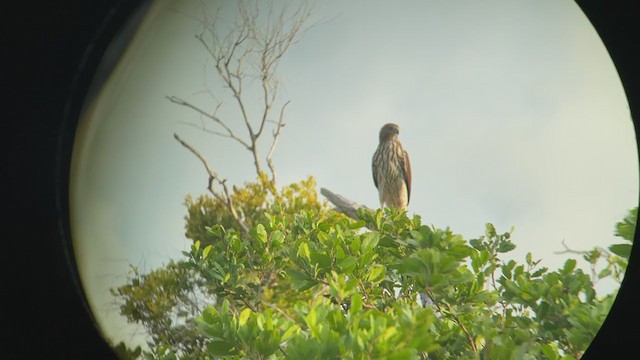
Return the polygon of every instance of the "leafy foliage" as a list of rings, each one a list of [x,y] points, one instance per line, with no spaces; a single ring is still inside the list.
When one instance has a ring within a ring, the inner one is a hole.
[[[554,271],[540,266],[529,252],[522,262],[502,260],[502,256],[515,248],[510,232],[499,233],[492,224],[487,224],[483,235],[468,241],[450,230],[424,225],[420,217],[387,209],[361,213],[359,222],[328,210],[316,197],[313,179],[309,178],[270,196],[264,182],[259,181],[236,190],[234,194],[250,225],[249,234],[243,235],[223,213],[225,207],[204,196],[193,202],[188,198],[187,232],[195,242],[181,262],[171,263],[146,275],[136,274],[127,285],[114,290],[114,295],[122,300],[121,311],[132,322],[142,323],[152,336],[146,358],[171,359],[247,358],[252,359],[363,359],[378,358],[401,359],[578,359],[591,342],[611,307],[615,294],[598,297],[594,289],[592,278],[577,267],[576,259],[568,259],[563,267]],[[626,239],[635,227],[634,211],[618,227],[617,234]],[[610,256],[623,272],[627,260],[613,252]]]
[[[630,257],[636,227],[637,211],[637,207],[629,211],[628,215],[621,221],[616,224],[615,229],[615,235],[625,240],[625,242],[611,245],[606,249],[600,247],[596,247],[588,251],[570,251],[574,253],[582,254],[584,259],[590,264],[592,281],[596,282],[605,278],[610,278],[618,282],[621,282]]]
[[[116,345],[112,347],[117,357],[121,359],[135,359],[141,356],[142,352],[142,347],[138,346],[134,349],[133,350],[128,348],[124,342],[121,342]]]
[[[266,174],[262,173],[256,181],[239,188],[234,187],[234,191],[231,195],[232,201],[248,227],[254,227],[270,208],[282,208],[290,215],[304,209],[312,209],[317,211],[326,210],[326,206],[319,201],[315,188],[315,179],[311,177],[284,187],[280,192],[276,191],[272,182],[268,179]],[[239,230],[237,224],[227,209],[226,203],[207,195],[201,195],[195,199],[187,194],[185,201],[188,213],[186,217],[186,237],[195,241],[199,241],[204,245],[208,245],[222,238],[206,228],[214,225],[218,225],[226,229],[232,229]]]
[[[142,274],[134,267],[127,284],[111,290],[112,295],[117,299],[121,314],[125,316],[129,322],[141,324],[151,336],[151,343],[169,346],[179,352],[196,356],[201,356],[204,339],[192,325],[193,318],[201,313],[203,307],[202,302],[215,301],[206,289],[206,283],[193,270],[186,266],[184,262],[171,262],[165,266],[154,270],[147,274]],[[119,355],[124,358],[126,353],[133,358],[135,353],[128,352],[126,348],[119,348]]]
[[[615,244],[610,246],[609,250],[616,255],[628,260],[630,256],[633,240],[635,235],[637,214],[638,208],[633,208],[629,213],[622,221],[616,224],[616,230],[615,232],[616,236],[620,237],[630,243]]]

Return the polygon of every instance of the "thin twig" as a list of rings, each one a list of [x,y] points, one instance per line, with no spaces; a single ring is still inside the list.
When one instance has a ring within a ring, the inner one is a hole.
[[[194,147],[182,139],[176,134],[174,132],[174,138],[182,145],[193,153],[203,164],[209,176],[207,189],[219,200],[225,202],[228,209],[243,233],[248,234],[248,228],[240,218],[237,213],[233,205],[232,197],[229,193],[226,183],[226,179],[221,179],[203,155]],[[213,185],[214,181],[222,186],[224,194],[223,195],[216,191]]]
[[[174,96],[166,96],[167,99],[173,103],[190,108],[194,110],[204,116],[212,120],[217,123],[225,129],[229,137],[237,141],[245,147],[245,148],[250,149],[250,145],[240,138],[227,126],[225,122],[214,114],[211,114],[188,102],[178,97]],[[218,104],[216,108],[217,109],[222,105]]]
[[[278,86],[276,71],[281,59],[302,33],[309,29],[305,25],[306,21],[311,15],[311,10],[306,3],[290,11],[286,6],[277,10],[271,6],[266,16],[266,24],[259,24],[260,13],[258,4],[250,5],[239,1],[238,14],[235,22],[222,37],[219,25],[220,8],[212,15],[205,10],[201,20],[202,30],[195,36],[212,58],[215,69],[225,88],[230,91],[247,132],[248,138],[243,139],[232,131],[223,119],[200,108],[177,97],[167,97],[170,101],[190,108],[220,125],[225,131],[208,130],[203,124],[200,129],[213,135],[231,138],[237,141],[252,153],[255,169],[258,176],[262,174],[262,162],[259,150],[258,141],[275,106],[277,98]],[[243,91],[247,76],[251,81],[254,77],[260,81],[264,106],[255,124],[251,124],[253,119],[249,114]],[[288,101],[281,107],[279,122],[273,134],[273,140],[265,159],[271,175],[271,183],[275,186],[276,174],[272,159],[283,125],[283,114]],[[244,74],[247,66],[255,68],[255,74]]]
[[[590,251],[585,251],[575,250],[568,247],[564,238],[561,242],[565,250],[561,251],[554,252],[554,254],[574,254],[586,256],[592,252]],[[591,274],[591,281],[594,285],[600,280],[598,277],[598,272],[596,266],[596,262],[589,262]],[[594,250],[598,251],[600,256],[608,257],[612,255],[607,249],[600,247],[594,247]]]
[[[266,158],[267,164],[270,170],[272,175],[272,181],[275,185],[276,179],[276,172],[273,164],[272,157],[280,135],[282,130],[285,125],[283,121],[284,117],[284,112],[286,107],[291,101],[287,101],[282,107],[280,113],[278,122],[275,129],[273,133],[273,140],[271,146],[269,150]]]
[[[431,292],[432,291],[427,290],[426,293],[432,300],[438,311],[443,314],[449,315],[454,322],[458,325],[465,335],[467,342],[471,348],[473,352],[477,355],[478,351],[475,343],[472,336],[464,325],[458,317],[458,316],[453,313],[449,305],[445,303],[442,304],[446,307],[446,312],[441,309],[440,304],[434,300],[436,299]]]
[[[178,121],[177,123],[196,128],[204,132],[214,135],[227,138],[232,138],[227,134],[223,133],[206,128],[203,123],[200,125],[185,121]]]

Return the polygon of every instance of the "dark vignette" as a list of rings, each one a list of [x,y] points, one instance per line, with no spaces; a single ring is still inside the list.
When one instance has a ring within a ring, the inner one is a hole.
[[[7,359],[54,358],[73,359],[114,359],[114,355],[99,333],[91,316],[77,279],[77,271],[70,244],[68,210],[68,188],[70,157],[78,116],[86,96],[91,96],[90,84],[94,74],[98,77],[109,68],[98,69],[98,65],[111,42],[144,1],[138,0],[67,0],[54,2],[14,2],[18,7],[5,7],[0,25],[1,70],[3,113],[0,121],[3,191],[9,199],[3,202],[1,217],[3,248],[0,253],[3,272],[0,289],[2,304],[0,357]],[[640,3],[629,1],[596,1],[576,0],[603,40],[622,80],[639,142],[637,120],[640,115],[639,30]],[[634,245],[629,266],[617,299],[602,328],[583,359],[621,358],[635,349],[640,338],[640,298],[638,294],[640,249]]]
[[[577,0],[578,4],[589,19],[603,41],[612,59],[622,81],[629,105],[630,113],[634,123],[636,144],[640,143],[638,124],[640,117],[640,73],[638,69],[640,62],[639,52],[640,48],[640,23],[638,19],[640,12],[640,3],[633,1],[585,1]],[[640,290],[638,286],[640,279],[640,251],[638,244],[639,231],[636,231],[634,244],[627,269],[616,300],[602,327],[585,353],[582,359],[627,358],[628,354],[637,353],[640,336],[640,305]]]
[[[101,336],[91,315],[79,282],[69,231],[68,183],[72,147],[79,116],[93,78],[110,69],[103,69],[97,72],[100,61],[111,42],[144,1],[96,0],[90,1],[72,0],[52,2],[14,2],[12,7],[5,8],[0,41],[3,54],[2,81],[5,104],[1,123],[3,139],[3,176],[5,191],[9,198],[2,208],[3,233],[6,224],[8,235],[1,238],[8,246],[1,251],[4,269],[1,294],[3,307],[0,357],[6,359],[58,358],[65,359],[115,359],[115,355]]]

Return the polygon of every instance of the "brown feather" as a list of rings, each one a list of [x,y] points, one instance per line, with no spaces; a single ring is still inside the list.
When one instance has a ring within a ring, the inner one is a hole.
[[[373,156],[372,163],[372,172],[374,183],[378,191],[381,206],[393,207],[404,210],[408,204],[411,190],[411,168],[408,154],[403,148],[397,137],[399,133],[399,127],[395,124],[390,123],[383,126],[379,135],[379,144]]]
[[[412,178],[411,167],[409,158],[408,154],[406,150],[404,150],[403,153],[403,157],[402,161],[403,165],[403,171],[404,181],[406,185],[407,189],[407,205],[409,204],[411,191],[411,182]]]

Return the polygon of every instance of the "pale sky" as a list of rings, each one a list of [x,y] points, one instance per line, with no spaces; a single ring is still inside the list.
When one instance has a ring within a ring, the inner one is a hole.
[[[554,253],[563,250],[562,239],[572,248],[585,250],[614,243],[613,228],[638,201],[638,163],[633,126],[622,84],[601,40],[577,5],[568,0],[510,1],[330,1],[316,3],[311,27],[287,53],[279,70],[282,100],[290,100],[284,130],[274,157],[280,186],[314,175],[319,185],[370,207],[378,207],[377,193],[372,180],[370,163],[381,125],[391,121],[400,125],[400,138],[411,158],[414,181],[408,213],[422,215],[423,223],[450,228],[470,240],[483,234],[485,222],[493,222],[501,233],[515,226],[513,257],[522,262],[527,251],[553,270],[568,258]],[[155,1],[127,50],[81,122],[74,157],[71,191],[72,231],[83,283],[100,326],[115,342],[131,339],[131,330],[119,316],[107,289],[123,284],[130,263],[148,272],[171,259],[178,259],[191,242],[184,237],[185,195],[206,193],[207,176],[200,162],[171,137],[175,131],[204,153],[220,175],[239,185],[254,178],[250,154],[236,143],[181,125],[181,121],[199,122],[197,114],[171,103],[164,96],[174,95],[212,109],[207,87],[224,99],[205,52],[195,38],[202,1]],[[597,284],[601,295],[617,289],[614,283]]]

